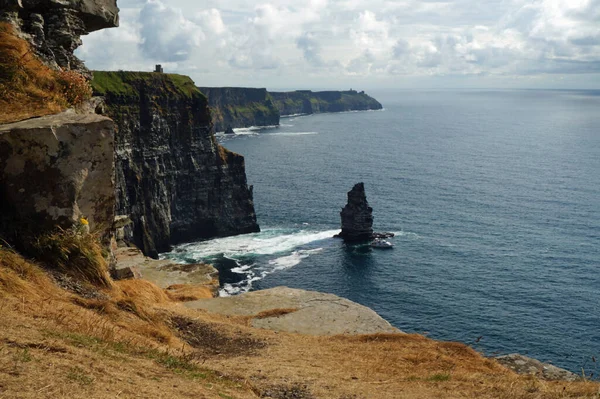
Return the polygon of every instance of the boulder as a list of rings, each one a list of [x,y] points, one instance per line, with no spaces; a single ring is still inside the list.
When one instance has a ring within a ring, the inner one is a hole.
[[[203,289],[210,293],[210,297],[218,295],[219,285],[219,273],[212,265],[206,264],[175,264],[170,260],[157,260],[144,256],[142,252],[136,247],[120,247],[115,250],[117,262],[116,269],[126,269],[131,268],[140,271],[144,279],[150,281],[163,289],[167,289],[180,296],[189,293],[190,289]]]
[[[114,169],[114,140],[115,126],[111,119],[95,114],[77,114],[71,111],[58,114],[0,126],[0,207],[2,211],[0,218],[0,233],[7,237],[15,235],[17,228],[34,234],[52,230],[58,226],[65,228],[77,225],[82,217],[86,218],[92,231],[108,234],[113,223],[115,202]]]
[[[338,236],[348,242],[354,242],[367,241],[373,239],[373,218],[372,214],[373,210],[369,205],[366,198],[364,183],[359,183],[354,186],[352,190],[348,192],[348,202],[341,212],[341,223],[342,231]]]
[[[116,281],[132,279],[142,279],[142,274],[138,267],[131,266],[133,267],[127,267],[115,269],[111,270],[111,277]]]
[[[543,363],[537,360],[518,354],[512,354],[508,355],[502,356],[495,358],[499,363],[521,375],[534,375],[541,379],[552,381],[576,381],[582,378],[581,377],[571,372],[547,363]]]

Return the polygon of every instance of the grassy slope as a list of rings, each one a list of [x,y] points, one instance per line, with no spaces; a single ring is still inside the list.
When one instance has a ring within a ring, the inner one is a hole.
[[[58,113],[88,98],[91,93],[89,86],[81,76],[73,72],[65,72],[52,70],[41,62],[31,50],[27,42],[16,35],[12,25],[5,22],[0,22],[0,123],[8,123],[41,116]]]
[[[152,284],[142,281],[121,282],[103,291],[104,299],[85,299],[57,288],[39,267],[8,251],[0,251],[0,398],[125,398],[142,397],[165,398],[332,398],[339,399],[382,398],[598,398],[599,385],[591,382],[542,382],[533,377],[518,376],[462,344],[438,342],[416,335],[385,335],[314,337],[259,330],[249,327],[249,318],[223,317],[186,309]]]
[[[132,97],[139,97],[139,92],[137,87],[144,82],[155,87],[163,87],[170,93],[174,95],[181,95],[187,98],[200,96],[205,97],[196,86],[192,79],[187,76],[175,74],[165,74],[145,72],[138,72],[120,71],[116,72],[98,71],[94,71],[92,83],[94,94],[103,96],[108,95],[112,95]]]

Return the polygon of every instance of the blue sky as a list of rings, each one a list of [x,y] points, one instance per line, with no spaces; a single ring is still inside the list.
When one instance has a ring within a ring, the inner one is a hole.
[[[600,88],[600,0],[401,0],[334,0],[276,1],[118,0],[121,22],[120,28],[96,32],[83,38],[83,45],[76,53],[93,70],[151,70],[156,63],[162,63],[166,71],[190,75],[200,86],[242,86],[276,88],[545,88]]]

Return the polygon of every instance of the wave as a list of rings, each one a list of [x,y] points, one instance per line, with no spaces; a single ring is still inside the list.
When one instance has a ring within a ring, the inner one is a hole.
[[[293,250],[299,247],[313,242],[330,238],[339,232],[339,230],[318,231],[289,229],[267,229],[259,233],[256,233],[216,239],[196,243],[184,244],[176,247],[172,253],[164,255],[169,258],[184,254],[186,258],[191,258],[199,260],[213,258],[217,256],[221,256],[236,260],[246,259],[250,256],[279,254]]]
[[[233,128],[234,134],[239,135],[250,134],[259,131],[279,128],[279,125],[267,125],[263,126],[254,126],[243,128]]]
[[[275,272],[291,268],[300,264],[304,259],[323,251],[322,246],[313,244],[330,239],[340,230],[329,230],[325,231],[271,228],[258,233],[216,239],[195,243],[179,245],[170,253],[162,255],[163,257],[178,262],[221,262],[225,259],[235,262],[235,266],[229,270],[240,278],[234,278],[235,282],[225,282],[220,291],[220,296],[228,296],[250,291],[254,282],[258,281]]]
[[[292,254],[274,259],[269,261],[270,265],[274,266],[273,271],[285,270],[300,264],[302,260],[308,258],[310,255],[318,253],[323,251],[323,248],[316,248],[318,249],[306,250],[301,250],[292,252]]]

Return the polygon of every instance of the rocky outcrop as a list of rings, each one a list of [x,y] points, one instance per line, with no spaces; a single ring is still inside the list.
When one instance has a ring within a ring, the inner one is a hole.
[[[301,114],[309,114],[329,112],[364,111],[365,110],[378,110],[384,108],[378,101],[364,93],[351,90],[349,91],[327,91],[319,92],[305,91],[283,92],[270,92],[273,101],[282,116]]]
[[[565,381],[576,381],[581,379],[581,377],[571,372],[547,363],[543,363],[537,360],[518,354],[511,354],[494,358],[501,364],[519,374],[526,375],[533,375],[543,380],[556,381],[560,380]]]
[[[157,257],[158,253],[170,250],[173,244],[218,236],[225,236],[259,231],[252,199],[252,189],[247,184],[244,158],[218,145],[213,134],[207,99],[196,87],[191,79],[185,76],[154,73],[120,72],[94,72],[93,86],[96,94],[105,97],[107,114],[119,125],[116,140],[116,186],[118,215],[129,215],[133,223],[125,229],[125,238],[133,242],[148,256]]]
[[[229,87],[219,88],[215,88],[201,87],[200,89],[208,98],[213,123],[216,132],[231,132],[235,128],[243,128],[257,126],[270,126],[279,125],[279,112],[273,103],[266,89],[256,88],[233,88]]]
[[[82,43],[80,36],[105,28],[115,27],[119,25],[118,9],[115,0],[0,0],[0,20],[6,20],[12,22],[19,30],[21,36],[27,39],[38,56],[48,65],[56,69],[73,70],[86,74],[87,70],[81,61],[72,54]]]
[[[347,205],[340,211],[342,230],[338,236],[348,242],[354,242],[367,241],[373,239],[373,218],[372,214],[373,210],[369,205],[366,198],[364,183],[359,183],[354,186],[352,190],[348,192],[348,200]]]
[[[125,275],[126,278],[136,278],[139,274],[145,279],[168,291],[177,300],[186,301],[196,296],[196,299],[205,298],[210,298],[218,296],[219,284],[219,272],[210,264],[174,264],[168,260],[154,260],[143,255],[139,249],[132,247],[121,247],[114,250],[117,262],[114,274]]]
[[[0,126],[0,186],[1,234],[18,242],[18,235],[24,232],[38,234],[57,227],[68,228],[77,223],[82,216],[86,218],[92,231],[107,232],[112,225],[114,217],[114,123],[108,118],[93,114],[77,114],[71,111],[59,114]]]
[[[365,334],[380,333],[403,333],[392,326],[371,309],[335,295],[289,288],[284,286],[270,289],[247,293],[232,297],[224,297],[190,302],[185,306],[195,309],[202,309],[222,315],[254,316],[251,322],[253,327],[311,335]]]

